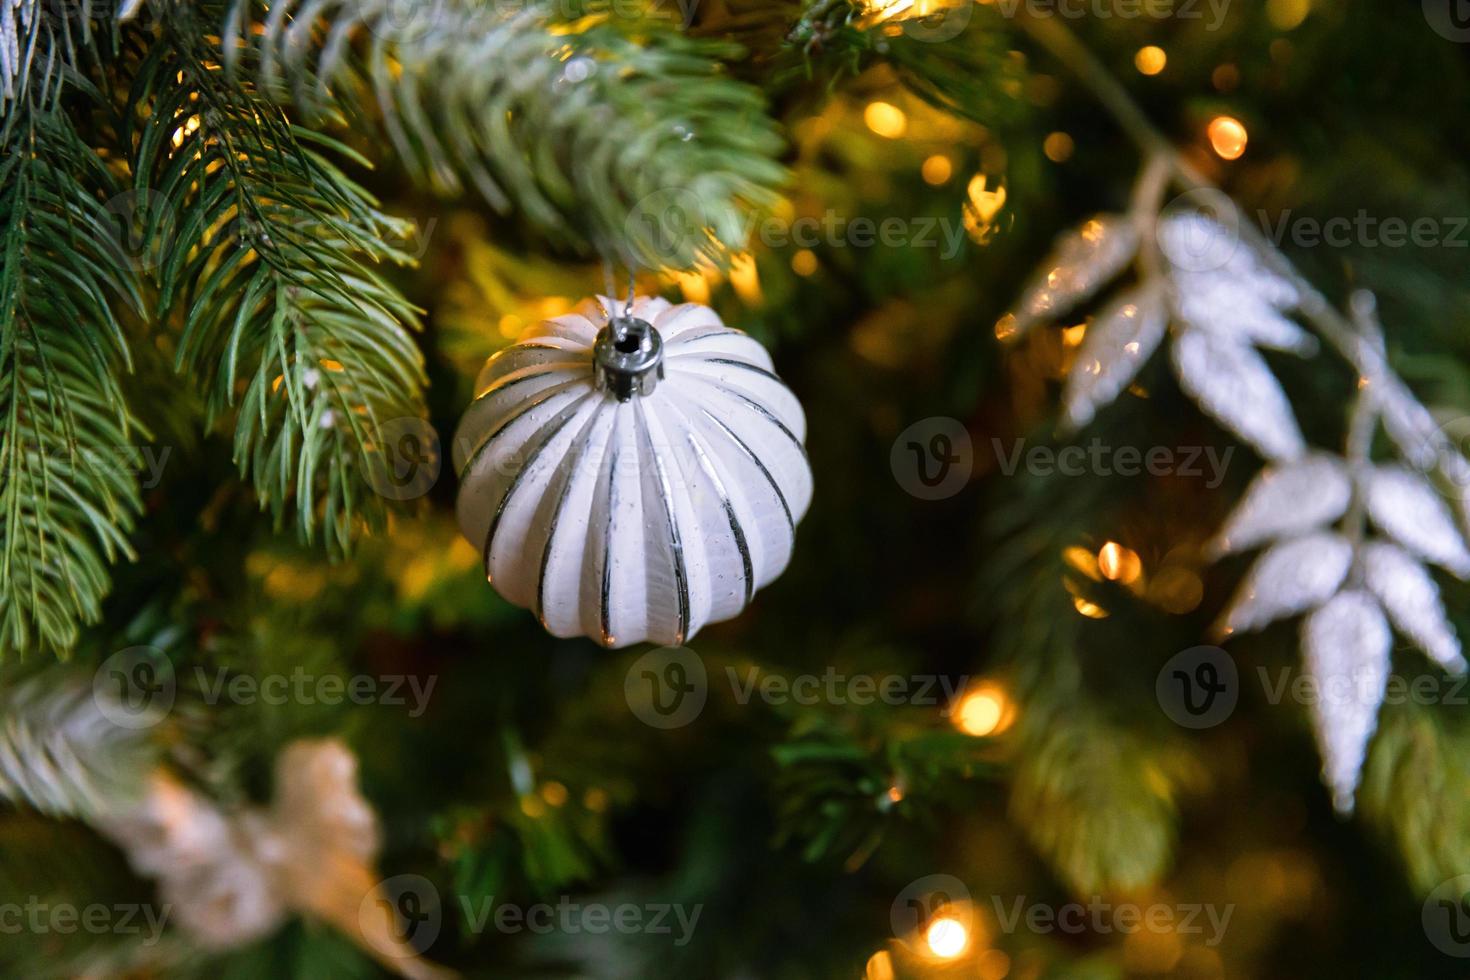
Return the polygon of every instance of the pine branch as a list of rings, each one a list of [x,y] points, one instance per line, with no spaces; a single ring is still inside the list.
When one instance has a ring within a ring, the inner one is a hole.
[[[417,312],[375,266],[412,261],[399,247],[407,228],[379,211],[371,197],[328,159],[327,152],[350,154],[335,141],[290,124],[279,108],[248,85],[219,71],[220,52],[189,8],[174,6],[163,17],[166,38],[145,63],[135,99],[152,101],[136,141],[136,173],[156,191],[145,229],[148,240],[167,240],[159,268],[160,309],[183,319],[176,364],[200,386],[212,421],[235,409],[235,460],[279,525],[292,507],[300,535],[311,541],[320,527],[329,552],[344,553],[357,530],[381,524],[386,508],[372,489],[371,468],[387,466],[377,433],[391,419],[424,416],[422,359],[409,331],[418,327]]]
[[[589,17],[573,26],[557,25],[548,6],[532,5],[507,16],[492,4],[455,0],[425,5],[405,20],[401,9],[387,0],[337,0],[272,4],[262,23],[250,0],[235,0],[226,29],[226,52],[232,63],[247,49],[241,37],[258,28],[259,74],[270,90],[289,90],[297,103],[320,110],[338,100],[351,113],[379,113],[396,150],[419,180],[448,192],[469,183],[500,211],[516,204],[539,229],[564,242],[589,241],[599,251],[632,264],[681,267],[744,245],[746,209],[771,204],[786,171],[773,159],[782,146],[759,90],[725,76],[720,59],[738,56],[738,46],[686,37],[668,23],[653,20],[621,25],[605,17]]]
[[[99,708],[100,693],[82,676],[59,676],[53,671],[40,674],[6,692],[0,702],[0,800],[25,804],[48,816],[88,818],[115,808],[119,802],[140,791],[155,756],[142,730],[130,730],[114,724]]]
[[[59,113],[29,120],[14,153],[0,164],[0,644],[23,651],[36,640],[62,652],[76,642],[79,622],[95,622],[110,582],[107,565],[120,554],[132,557],[127,538],[142,507],[136,475],[125,464],[129,436],[139,428],[125,404],[117,372],[131,364],[123,331],[111,307],[116,302],[141,311],[141,298],[126,256],[116,246],[111,217],[92,188],[109,195],[114,188],[105,167]]]

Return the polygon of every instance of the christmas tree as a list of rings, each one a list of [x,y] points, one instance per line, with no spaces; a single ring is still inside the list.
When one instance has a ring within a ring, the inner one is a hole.
[[[1390,8],[1309,0],[813,0],[809,2],[250,0],[0,0],[0,973],[20,977],[550,977],[971,978],[1461,976],[1470,953],[1470,738],[1461,637],[1470,625],[1470,316],[1467,27],[1453,2]]]

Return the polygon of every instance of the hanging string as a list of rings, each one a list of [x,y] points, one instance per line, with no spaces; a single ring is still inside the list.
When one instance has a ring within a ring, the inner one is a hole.
[[[636,280],[631,268],[628,274],[628,293],[621,314],[617,313],[616,304],[617,294],[613,264],[610,259],[604,258],[602,263],[605,287],[605,295],[611,308],[605,310],[616,341],[621,341],[626,337],[631,319],[631,311],[635,300]]]

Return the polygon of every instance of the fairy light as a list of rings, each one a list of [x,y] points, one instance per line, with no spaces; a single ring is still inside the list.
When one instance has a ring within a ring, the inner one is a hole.
[[[1048,135],[1043,142],[1043,151],[1049,160],[1056,163],[1062,163],[1071,158],[1075,149],[1075,144],[1071,136],[1065,132],[1057,131]]]
[[[1103,576],[1112,581],[1116,581],[1126,585],[1137,581],[1142,572],[1142,562],[1137,553],[1116,542],[1109,541],[1099,550],[1097,565]]]
[[[1077,612],[1087,618],[1094,619],[1106,619],[1109,614],[1106,609],[1080,596],[1073,596],[1073,604]]]
[[[801,249],[793,254],[790,264],[794,273],[799,276],[806,277],[815,273],[818,267],[818,261],[814,252],[809,249]]]
[[[1136,52],[1134,60],[1135,66],[1140,73],[1146,76],[1156,76],[1163,71],[1167,63],[1167,55],[1163,48],[1155,45],[1149,45],[1141,48]]]
[[[994,223],[1005,206],[1006,192],[1003,183],[992,190],[988,188],[988,178],[983,172],[973,176],[967,186],[967,197],[962,216],[964,225],[971,238],[981,245],[987,243],[994,229]]]
[[[509,313],[504,315],[499,319],[498,328],[502,336],[512,340],[518,337],[524,328],[524,322],[521,317]]]
[[[984,737],[1000,734],[1010,727],[1016,712],[1015,706],[1002,687],[996,684],[988,683],[980,685],[966,693],[952,713],[953,721],[962,732],[973,737]]]
[[[747,252],[732,256],[730,261],[729,280],[737,295],[749,306],[758,306],[762,300],[762,293],[756,264],[753,255]]]
[[[943,185],[951,178],[953,171],[953,164],[945,154],[934,154],[925,159],[921,168],[921,174],[926,183],[935,186]]]
[[[941,916],[934,919],[925,930],[925,941],[930,951],[937,957],[944,959],[953,959],[961,955],[969,944],[969,934],[964,924],[958,919],[951,916]]]
[[[1227,160],[1236,160],[1242,156],[1247,146],[1248,134],[1244,124],[1234,117],[1223,115],[1215,117],[1209,124],[1207,134],[1212,147],[1221,158]]]
[[[1266,7],[1267,16],[1273,27],[1282,31],[1288,31],[1296,28],[1304,21],[1310,12],[1311,6],[1310,0],[1268,0]]]
[[[864,120],[869,129],[876,134],[885,138],[896,139],[904,135],[907,127],[907,117],[903,110],[889,103],[881,101],[875,101],[868,104],[864,111]]]
[[[863,980],[895,980],[896,975],[891,954],[885,950],[879,950],[872,955],[867,962]]]

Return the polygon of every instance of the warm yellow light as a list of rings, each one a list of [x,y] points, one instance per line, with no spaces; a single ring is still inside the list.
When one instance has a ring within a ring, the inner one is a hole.
[[[868,104],[864,111],[864,119],[867,126],[877,135],[894,139],[901,137],[906,132],[907,118],[903,110],[887,102],[875,101]]]
[[[818,261],[814,252],[809,249],[801,249],[793,254],[790,265],[794,273],[803,277],[812,275],[818,269]]]
[[[1097,619],[1107,618],[1109,614],[1107,610],[1077,595],[1073,600],[1074,606],[1078,613],[1088,618]]]
[[[1167,63],[1167,54],[1160,46],[1150,45],[1139,49],[1135,56],[1135,66],[1140,73],[1147,76],[1155,76],[1163,71]]]
[[[928,184],[938,186],[947,182],[953,174],[953,167],[949,158],[942,154],[936,154],[928,157],[922,164],[921,175]]]
[[[1235,160],[1243,155],[1248,141],[1248,134],[1246,128],[1238,119],[1228,116],[1217,116],[1208,125],[1208,137],[1215,152],[1224,160]]]
[[[1125,584],[1130,584],[1136,581],[1142,572],[1141,560],[1137,553],[1119,543],[1110,541],[1101,548],[1098,554],[1098,568],[1107,579]]]
[[[675,273],[675,278],[686,301],[701,304],[707,304],[710,297],[710,282],[700,270],[682,270]]]
[[[1301,24],[1310,12],[1310,0],[1268,0],[1266,12],[1269,20],[1275,28],[1283,31],[1292,30]]]
[[[962,954],[968,945],[969,939],[968,931],[963,923],[954,917],[942,916],[933,920],[926,929],[925,940],[930,950],[934,955],[943,959],[952,959]]]
[[[749,306],[758,306],[763,298],[756,264],[753,256],[749,253],[742,253],[732,257],[730,263],[729,280],[737,295]]]
[[[1014,314],[1006,313],[998,320],[994,328],[995,337],[1000,341],[1007,341],[1015,335],[1017,330],[1017,319]]]
[[[520,317],[514,314],[505,314],[500,319],[498,325],[500,333],[507,339],[514,339],[518,337],[524,328],[524,322]]]
[[[895,980],[895,975],[891,954],[885,950],[879,950],[870,957],[867,963],[864,976],[866,980]]]
[[[1003,689],[994,684],[984,684],[966,693],[953,713],[953,719],[958,728],[966,734],[976,737],[983,737],[999,734],[1006,730],[1014,720],[1015,708]]]
[[[1049,160],[1058,163],[1064,162],[1072,157],[1075,147],[1072,137],[1067,133],[1058,131],[1050,134],[1045,138],[1043,145],[1043,151]]]
[[[559,807],[565,804],[568,798],[568,791],[564,784],[554,781],[549,781],[541,787],[541,796],[548,804],[554,807]]]
[[[963,224],[972,239],[980,244],[987,244],[995,228],[995,223],[1005,205],[1006,191],[1003,184],[990,191],[987,186],[988,179],[984,173],[973,175],[967,186],[967,200],[962,213]]]
[[[988,949],[979,956],[975,965],[977,980],[1003,980],[1008,975],[1011,964],[1010,957],[1004,952],[998,949]]]

